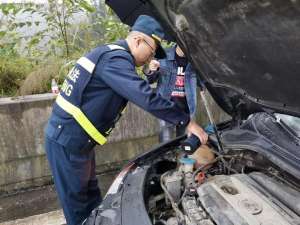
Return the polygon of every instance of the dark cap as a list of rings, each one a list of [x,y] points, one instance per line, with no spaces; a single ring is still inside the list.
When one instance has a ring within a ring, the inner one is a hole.
[[[140,15],[136,20],[131,30],[134,31],[138,31],[143,33],[149,36],[154,39],[157,45],[157,49],[156,51],[155,58],[161,59],[166,57],[166,54],[164,50],[161,45],[161,42],[164,38],[164,32],[162,28],[158,22],[153,18],[149,16],[145,15]]]

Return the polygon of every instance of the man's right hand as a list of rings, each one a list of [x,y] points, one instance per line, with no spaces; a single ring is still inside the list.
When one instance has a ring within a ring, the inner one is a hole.
[[[160,66],[160,65],[159,61],[155,60],[151,60],[149,64],[149,70],[153,72],[158,70]]]
[[[187,129],[188,136],[191,136],[189,135],[193,134],[199,138],[201,142],[201,144],[206,144],[207,140],[208,140],[208,136],[206,132],[194,121],[191,120],[188,125],[186,129]]]

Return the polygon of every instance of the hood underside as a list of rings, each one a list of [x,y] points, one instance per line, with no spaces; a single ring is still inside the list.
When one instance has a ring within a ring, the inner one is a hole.
[[[241,107],[245,116],[253,112],[269,110],[300,116],[300,77],[299,73],[300,69],[300,0],[194,0],[189,1],[175,0],[152,0],[151,2],[162,24],[167,30],[171,30],[172,34],[180,44],[198,72],[200,76],[207,84],[208,89],[212,90],[212,94],[223,109],[232,115]]]

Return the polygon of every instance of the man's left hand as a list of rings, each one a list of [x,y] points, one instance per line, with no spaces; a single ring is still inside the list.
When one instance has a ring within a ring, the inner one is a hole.
[[[187,128],[187,132],[189,137],[192,133],[193,134],[199,138],[201,142],[201,144],[206,144],[206,143],[208,139],[208,135],[196,122],[191,120],[188,125]]]

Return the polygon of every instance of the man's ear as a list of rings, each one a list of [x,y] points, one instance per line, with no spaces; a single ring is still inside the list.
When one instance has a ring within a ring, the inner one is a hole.
[[[137,35],[135,38],[136,43],[136,47],[138,47],[141,43],[143,41],[143,37],[141,35]]]

